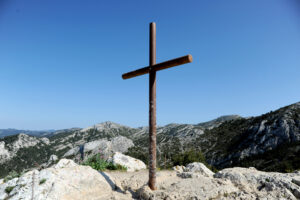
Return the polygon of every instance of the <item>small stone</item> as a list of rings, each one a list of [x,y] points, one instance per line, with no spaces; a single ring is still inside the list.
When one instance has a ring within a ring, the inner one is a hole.
[[[176,167],[175,165],[172,169],[175,171],[179,172],[180,173],[184,172],[185,168],[186,167],[182,166],[177,165]]]
[[[193,177],[193,173],[189,172],[183,172],[181,173],[177,173],[177,176],[183,178],[192,178]]]

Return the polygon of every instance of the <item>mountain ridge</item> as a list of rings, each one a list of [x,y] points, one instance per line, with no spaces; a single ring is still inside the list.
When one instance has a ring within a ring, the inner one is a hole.
[[[178,124],[174,123],[163,126],[157,127],[157,163],[160,168],[168,168],[178,164],[184,164],[186,158],[196,156],[205,157],[207,163],[218,169],[226,167],[241,166],[249,167],[253,166],[261,170],[285,172],[300,168],[300,120],[300,102],[298,102],[256,117],[244,118],[236,115],[222,116],[218,118],[207,122],[196,124]],[[0,164],[0,168],[4,169],[0,174],[1,177],[13,170],[20,171],[25,169],[34,167],[34,162],[41,164],[46,163],[50,156],[54,154],[61,158],[69,151],[73,149],[75,153],[70,157],[76,159],[79,163],[81,156],[79,150],[86,145],[90,149],[85,156],[91,156],[94,154],[99,153],[99,149],[93,149],[92,147],[99,148],[99,144],[104,145],[103,149],[108,152],[112,152],[117,149],[109,147],[112,143],[112,140],[119,137],[118,145],[128,146],[127,152],[123,152],[128,155],[142,160],[148,164],[148,150],[149,140],[148,127],[133,128],[116,123],[107,121],[82,129],[69,129],[53,134],[48,137],[49,143],[45,145],[40,142],[34,146],[24,147],[15,152],[16,156],[13,157],[4,164]],[[13,138],[18,136],[10,136],[0,139],[3,146],[0,155],[9,150],[8,145],[13,142]],[[280,151],[290,156],[288,160],[280,152]],[[286,144],[290,148],[283,148]],[[271,167],[268,163],[272,163]]]
[[[96,127],[98,129],[113,128],[124,127],[136,129],[144,129],[148,127],[149,126],[140,126],[136,128],[121,124],[116,122],[110,121],[104,121],[85,128],[74,127],[72,128],[61,129],[55,130],[57,129],[41,130],[27,130],[10,128],[4,129],[0,129],[0,138],[13,135],[24,133],[25,134],[34,136],[41,137],[45,136],[46,137],[57,134],[61,132],[67,131],[70,130],[79,130],[79,129],[83,132],[87,131]],[[237,115],[224,115],[217,118],[208,121],[202,122],[196,124],[192,124],[190,125],[209,126],[206,124],[211,124],[215,122],[220,122],[236,118],[242,118],[241,116]],[[170,123],[163,126],[157,126],[159,129],[159,127],[163,127],[175,124],[182,124],[180,123]]]

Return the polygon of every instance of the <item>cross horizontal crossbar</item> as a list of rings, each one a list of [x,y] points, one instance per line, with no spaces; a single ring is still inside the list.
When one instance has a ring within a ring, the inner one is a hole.
[[[192,62],[193,58],[192,59],[192,55],[188,55],[181,57],[177,58],[167,61],[150,66],[145,67],[140,69],[123,74],[122,77],[123,79],[127,79],[142,75],[146,74],[150,72],[150,69],[156,71],[157,71],[184,64]]]

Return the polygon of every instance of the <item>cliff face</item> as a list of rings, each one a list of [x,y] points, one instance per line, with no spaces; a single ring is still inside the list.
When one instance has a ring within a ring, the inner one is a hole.
[[[212,130],[207,130],[205,134],[201,137],[197,138],[196,142],[204,152],[207,158],[209,163],[216,166],[223,167],[236,165],[244,163],[249,159],[250,160],[256,156],[258,159],[259,155],[263,160],[264,154],[273,154],[275,160],[282,159],[282,155],[277,155],[279,147],[287,153],[292,151],[286,152],[288,148],[284,150],[284,146],[294,146],[294,159],[299,153],[300,129],[300,102],[292,105],[282,108],[273,112],[270,112],[261,116],[227,122]],[[258,162],[258,167],[268,167],[266,166],[260,166]]]
[[[270,113],[262,116],[257,119],[250,120],[251,125],[246,132],[246,137],[241,143],[238,147],[242,151],[237,155],[242,159],[251,155],[256,154],[263,153],[267,151],[275,149],[278,146],[284,143],[292,143],[300,141],[300,102],[290,106],[279,110],[273,113]]]

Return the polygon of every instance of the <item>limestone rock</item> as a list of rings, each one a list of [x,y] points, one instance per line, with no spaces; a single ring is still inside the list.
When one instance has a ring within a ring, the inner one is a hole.
[[[57,156],[53,154],[54,155],[51,155],[47,163],[42,164],[41,167],[41,168],[45,168],[49,167],[54,164],[58,161],[58,157]]]
[[[285,173],[269,172],[265,172],[254,169],[236,167],[234,168],[230,168],[224,169],[220,171],[213,176],[216,178],[227,179],[231,181],[235,186],[241,189],[249,191],[253,191],[254,193],[267,192],[272,198],[276,199],[276,196],[280,194],[281,196],[288,197],[287,199],[295,199],[300,198],[300,188],[298,184],[297,185],[297,180],[300,180],[300,175],[296,173],[289,173],[283,174]]]
[[[205,199],[221,199],[224,195],[233,193],[237,193],[239,189],[235,187],[231,182],[221,180],[217,182],[212,178],[205,177],[199,174],[200,178],[192,178],[184,179],[180,177],[176,176],[176,171],[165,170],[167,171],[157,171],[157,190],[153,191],[147,186],[148,176],[147,171],[134,172],[134,175],[128,175],[122,174],[118,172],[110,174],[113,177],[118,177],[118,180],[124,183],[126,183],[128,190],[134,191],[137,195],[137,199],[152,200],[158,199],[171,200],[175,200],[198,199],[200,200]],[[144,182],[140,182],[141,179]]]
[[[126,127],[124,128],[129,128],[129,127],[118,124],[110,121],[105,121],[107,122],[101,122],[103,123],[96,124],[93,126],[82,129],[81,130],[80,132],[86,132],[92,129],[95,129],[99,131],[104,131],[112,129],[118,129],[122,128]]]
[[[50,143],[48,138],[39,138],[21,133],[17,137],[12,143],[7,144],[6,145],[4,141],[1,141],[0,144],[0,164],[5,162],[16,156],[16,155],[19,150],[20,149],[35,146],[38,144],[43,145],[47,145]]]
[[[162,199],[166,200],[205,199],[239,200],[272,199],[282,199],[295,200],[300,198],[300,188],[299,183],[300,177],[300,173],[286,173],[264,172],[251,168],[228,168],[220,171],[212,176],[208,176],[197,169],[198,164],[189,165],[185,172],[179,173],[183,176],[178,176],[178,172],[173,170],[157,171],[157,190],[153,191],[147,186],[149,174],[147,170],[135,171],[130,173],[118,171],[98,172],[87,166],[83,166],[77,165],[74,161],[66,159],[62,159],[54,166],[40,171],[36,170],[29,171],[19,178],[15,178],[4,183],[0,184],[0,199],[6,199],[15,200],[19,199],[26,200],[72,200],[96,200],[116,199],[120,200],[143,199],[147,200]],[[119,153],[116,153],[121,158],[129,158]],[[7,193],[5,191],[9,186],[11,191]],[[192,170],[187,173],[187,169]]]
[[[9,152],[7,148],[5,148],[5,143],[4,141],[0,141],[0,163],[2,163],[11,157],[11,153]]]
[[[146,169],[146,167],[145,163],[140,160],[133,158],[129,156],[123,155],[122,153],[116,152],[113,156],[111,160],[113,163],[114,164],[118,164],[126,167],[128,172],[138,171],[139,170]]]
[[[42,200],[46,199],[51,200],[65,200],[102,199],[109,199],[111,195],[112,191],[111,187],[104,176],[103,176],[95,170],[88,166],[82,166],[75,164],[72,160],[62,159],[53,168],[44,169],[40,171],[36,170],[30,171],[26,173],[19,178],[16,178],[0,185],[0,200],[9,197],[10,200],[19,200],[17,199],[29,200],[33,199],[38,200]],[[8,194],[4,190],[8,187],[13,187],[12,191]]]
[[[184,171],[187,172],[199,173],[204,176],[209,177],[213,176],[214,174],[211,170],[206,167],[203,163],[197,162],[193,162],[195,163],[191,163],[187,165]]]
[[[112,156],[114,152],[119,152],[123,153],[127,151],[130,147],[134,146],[132,140],[122,136],[118,136],[109,141],[106,139],[101,139],[86,143],[79,147],[79,146],[73,148],[66,152],[63,157],[77,157],[77,160],[80,160],[80,158],[86,160],[87,158],[96,154],[100,154],[106,159]]]
[[[172,168],[177,172],[177,176],[183,178],[199,178],[203,176],[207,177],[211,177],[215,174],[210,170],[203,164],[199,162],[195,162],[187,165],[186,167],[182,166],[176,166]]]
[[[53,168],[57,169],[64,168],[69,168],[78,166],[73,160],[65,159],[61,159]]]
[[[298,185],[299,187],[300,185],[300,178],[293,178],[292,181],[293,183]],[[0,182],[1,182],[1,181],[0,180]]]
[[[64,157],[74,156],[75,155],[79,153],[79,146],[78,146],[76,147],[75,147],[66,152],[63,156]]]
[[[48,163],[48,166],[54,163],[58,160],[58,157],[57,156],[53,154],[54,155],[51,155],[49,159],[47,165]]]

